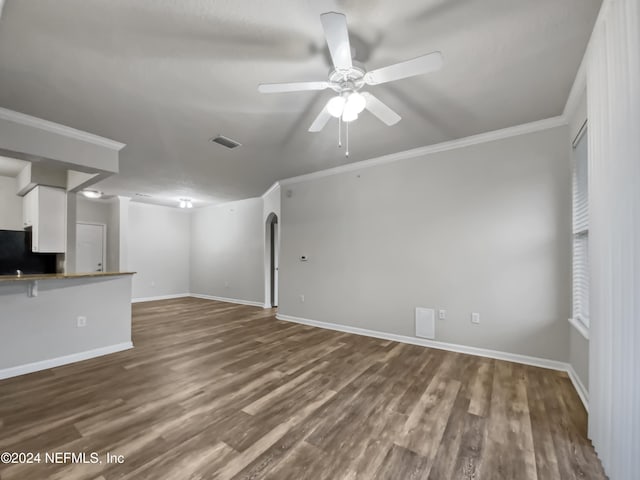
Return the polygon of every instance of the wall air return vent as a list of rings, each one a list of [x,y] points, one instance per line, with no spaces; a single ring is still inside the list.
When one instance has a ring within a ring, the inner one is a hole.
[[[435,309],[417,307],[415,310],[415,323],[416,337],[420,337],[430,339],[435,339]]]
[[[227,137],[220,135],[210,139],[210,141],[221,145],[227,148],[232,149],[241,146],[241,143]]]

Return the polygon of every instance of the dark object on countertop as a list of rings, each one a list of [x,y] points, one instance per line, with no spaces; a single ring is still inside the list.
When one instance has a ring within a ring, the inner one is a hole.
[[[16,270],[21,270],[23,274],[56,273],[56,254],[47,254],[33,253],[30,246],[31,242],[31,232],[25,231],[0,230],[0,275],[16,275]]]

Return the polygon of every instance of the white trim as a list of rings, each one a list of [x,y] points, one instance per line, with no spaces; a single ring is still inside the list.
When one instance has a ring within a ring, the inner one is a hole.
[[[589,394],[587,390],[577,374],[571,364],[568,364],[567,372],[572,383],[582,402],[587,413],[589,412],[588,399],[589,401]]]
[[[126,342],[109,346],[63,356],[50,359],[7,368],[0,370],[0,379],[4,379],[44,370],[101,356],[127,350],[133,348],[132,342]]]
[[[568,121],[563,115],[547,119],[484,133],[463,138],[386,155],[367,160],[352,163],[278,181],[281,187],[282,186],[325,177],[342,173],[418,157],[494,141],[536,132],[567,125]]]
[[[191,293],[189,296],[202,299],[212,300],[229,303],[246,305],[259,307],[264,308],[264,303],[262,302],[245,300],[241,299],[237,299],[222,297],[200,294]]]
[[[4,108],[0,108],[0,119],[8,120],[12,122],[37,128],[42,130],[89,143],[116,151],[119,151],[127,145],[125,144],[66,126]]]
[[[563,362],[535,357],[455,344],[448,343],[394,334],[349,326],[318,321],[292,316],[280,314],[276,314],[276,319],[332,330],[360,335],[403,343],[468,354],[550,369],[568,372],[569,365]]]
[[[568,320],[571,325],[587,340],[589,340],[589,330],[579,319],[569,318]]]
[[[158,296],[148,297],[140,297],[131,299],[131,303],[137,303],[153,301],[173,299],[182,298],[192,296],[190,293],[183,293],[181,294],[174,294]]]
[[[264,198],[281,186],[279,181],[276,181],[270,188],[261,195],[262,198]]]

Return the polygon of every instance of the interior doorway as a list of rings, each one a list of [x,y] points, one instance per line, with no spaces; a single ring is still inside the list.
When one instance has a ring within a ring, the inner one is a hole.
[[[78,222],[76,225],[76,272],[81,273],[100,272],[105,271],[106,249],[106,225],[102,224]]]
[[[278,307],[278,280],[279,248],[279,230],[278,219],[276,215],[273,213],[268,216],[266,224],[267,231],[266,234],[267,243],[268,267],[269,271],[267,276],[269,283],[268,291],[269,293],[269,302],[271,307]]]

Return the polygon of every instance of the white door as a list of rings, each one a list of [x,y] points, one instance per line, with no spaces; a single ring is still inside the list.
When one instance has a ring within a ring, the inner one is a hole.
[[[76,228],[76,271],[79,273],[99,272],[104,271],[105,233],[106,225],[83,223],[77,223]]]

